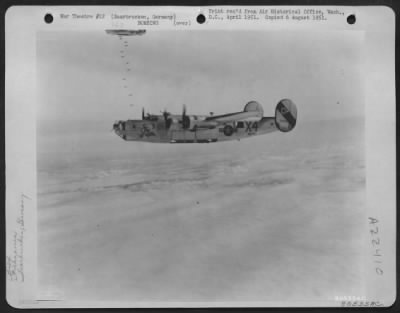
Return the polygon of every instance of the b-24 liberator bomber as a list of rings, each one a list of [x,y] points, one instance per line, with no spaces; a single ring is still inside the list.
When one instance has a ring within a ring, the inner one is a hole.
[[[242,112],[238,112],[219,115],[191,115],[186,113],[186,107],[184,104],[182,114],[176,115],[170,113],[166,111],[159,115],[147,114],[142,109],[142,120],[136,120],[116,121],[113,126],[114,132],[123,139],[127,141],[136,141],[158,143],[207,143],[231,140],[238,140],[251,137],[257,135],[261,135],[273,132],[278,130],[282,132],[289,132],[295,128],[297,117],[297,109],[295,104],[289,99],[282,99],[277,105],[275,109],[275,116],[271,117],[263,117],[264,112],[262,107],[257,101],[251,101],[246,104]]]

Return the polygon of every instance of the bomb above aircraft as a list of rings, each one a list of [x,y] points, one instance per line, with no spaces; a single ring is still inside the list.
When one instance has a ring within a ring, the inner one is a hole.
[[[159,115],[147,114],[142,110],[142,120],[134,120],[116,121],[113,125],[113,131],[124,140],[129,141],[134,141],[158,143],[206,143],[233,140],[238,140],[248,138],[253,136],[267,134],[275,131],[288,132],[295,128],[297,117],[297,109],[295,104],[289,99],[284,99],[279,101],[275,109],[275,116],[271,117],[263,117],[264,112],[262,107],[257,101],[251,101],[246,104],[243,111],[218,115],[193,115],[187,114],[186,105],[183,106],[182,114],[175,114],[165,111]]]
[[[145,29],[134,30],[118,29],[108,29],[104,31],[107,33],[107,34],[121,36],[128,36],[143,35],[147,32],[146,31]]]

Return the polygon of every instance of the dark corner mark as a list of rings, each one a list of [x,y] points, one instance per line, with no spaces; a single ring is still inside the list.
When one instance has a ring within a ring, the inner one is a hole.
[[[356,16],[353,14],[352,14],[348,16],[347,19],[347,23],[351,25],[355,24],[356,20]]]
[[[50,24],[53,22],[53,18],[54,19],[52,14],[48,13],[46,15],[45,13],[44,19],[45,23]]]

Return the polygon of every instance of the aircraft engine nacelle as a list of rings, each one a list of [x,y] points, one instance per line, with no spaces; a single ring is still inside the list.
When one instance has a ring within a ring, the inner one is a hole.
[[[275,119],[276,127],[282,132],[289,132],[295,127],[297,119],[297,110],[296,106],[291,100],[287,99],[283,99],[277,104],[275,112]]]
[[[201,116],[189,115],[184,115],[182,121],[182,127],[187,130],[191,130],[193,131],[197,129],[208,129],[215,128],[218,124],[217,122],[213,121],[205,121],[205,117]]]

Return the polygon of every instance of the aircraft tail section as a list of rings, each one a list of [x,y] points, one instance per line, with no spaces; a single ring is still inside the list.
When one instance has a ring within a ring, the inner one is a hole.
[[[245,106],[243,111],[246,112],[259,112],[259,113],[262,118],[264,111],[262,105],[255,101],[249,101]]]
[[[297,119],[297,110],[296,106],[291,100],[287,99],[283,99],[277,104],[275,112],[275,123],[277,128],[282,132],[287,132],[291,131],[295,127]]]

